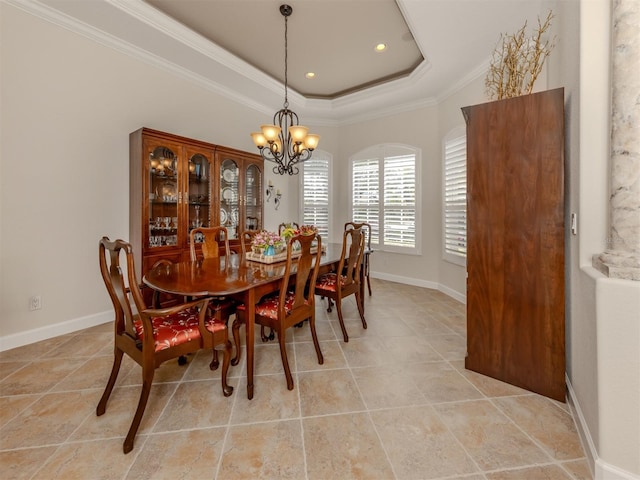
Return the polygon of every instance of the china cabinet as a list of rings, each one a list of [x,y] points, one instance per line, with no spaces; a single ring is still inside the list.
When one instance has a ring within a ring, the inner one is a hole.
[[[468,238],[467,274],[467,347],[466,368],[561,401],[565,400],[564,191],[564,90],[559,89],[462,108],[467,127],[467,216]]]
[[[172,134],[146,128],[142,128],[130,134],[130,242],[133,246],[140,279],[158,260],[165,259],[175,262],[189,260],[189,233],[193,228],[223,225],[228,227],[230,239],[236,239],[243,227],[262,228],[262,200],[263,164],[260,156]]]

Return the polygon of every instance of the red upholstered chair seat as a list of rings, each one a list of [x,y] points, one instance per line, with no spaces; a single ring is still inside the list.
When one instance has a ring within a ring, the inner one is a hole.
[[[321,276],[318,280],[316,284],[316,290],[325,290],[336,291],[336,285],[338,277],[336,273],[328,273]],[[340,278],[341,284],[344,286],[346,279],[342,274],[339,278]]]
[[[198,326],[198,312],[196,308],[192,308],[164,317],[156,317],[152,319],[155,348],[156,352],[200,338],[200,332]],[[206,322],[206,328],[212,332],[218,331],[226,328],[226,324],[211,318]],[[135,320],[134,325],[137,337],[142,341],[143,335],[143,326],[141,320]]]
[[[279,304],[279,295],[273,295],[263,298],[255,307],[255,314],[273,319],[277,319]],[[293,292],[287,292],[284,309],[287,315],[291,310],[295,297]]]

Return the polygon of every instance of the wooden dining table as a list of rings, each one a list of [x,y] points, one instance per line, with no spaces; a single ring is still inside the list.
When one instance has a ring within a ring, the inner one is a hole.
[[[252,400],[254,393],[253,373],[254,375],[255,305],[263,296],[278,290],[285,271],[285,261],[268,264],[250,260],[243,254],[232,254],[217,258],[158,265],[146,273],[143,278],[143,283],[149,287],[158,291],[181,296],[200,297],[207,296],[230,297],[244,304],[246,309],[245,333],[246,337],[247,386],[247,397]],[[342,248],[342,243],[323,244],[323,252],[321,258],[320,274],[336,270],[339,265]]]

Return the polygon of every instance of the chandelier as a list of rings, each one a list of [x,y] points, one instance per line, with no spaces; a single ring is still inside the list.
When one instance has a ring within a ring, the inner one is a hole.
[[[299,124],[298,117],[296,113],[289,109],[288,96],[288,73],[287,66],[288,54],[287,31],[287,21],[292,12],[292,6],[284,4],[280,6],[280,13],[284,16],[285,22],[285,74],[284,78],[285,94],[283,108],[274,114],[273,124],[261,125],[261,131],[252,133],[251,136],[261,155],[264,160],[276,163],[273,169],[274,173],[282,175],[286,174],[293,175],[299,173],[298,164],[311,158],[312,152],[317,146],[320,137],[316,134],[308,134],[308,128]]]

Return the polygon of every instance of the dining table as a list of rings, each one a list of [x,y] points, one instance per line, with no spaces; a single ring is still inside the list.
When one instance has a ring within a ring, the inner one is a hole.
[[[278,290],[285,271],[286,261],[267,263],[252,260],[245,254],[234,254],[225,256],[174,263],[163,262],[150,270],[143,276],[143,283],[154,290],[174,295],[192,297],[228,297],[244,304],[246,309],[245,332],[246,337],[247,391],[248,398],[252,400],[254,393],[254,381],[255,305],[264,296]],[[336,271],[339,265],[342,249],[342,243],[322,244],[322,251],[319,275],[332,271]],[[295,273],[295,261],[291,267]],[[363,283],[361,278],[361,288]]]

